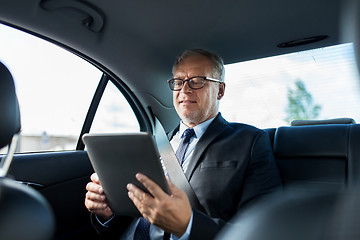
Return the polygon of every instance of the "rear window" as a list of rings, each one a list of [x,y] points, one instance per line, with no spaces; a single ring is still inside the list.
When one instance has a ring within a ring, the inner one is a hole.
[[[267,128],[288,125],[295,119],[325,119],[345,117],[353,118],[356,122],[360,122],[360,94],[359,77],[352,43],[334,46],[261,59],[226,65],[226,90],[225,95],[220,104],[220,110],[225,118],[229,121],[236,121],[254,125],[260,128]]]

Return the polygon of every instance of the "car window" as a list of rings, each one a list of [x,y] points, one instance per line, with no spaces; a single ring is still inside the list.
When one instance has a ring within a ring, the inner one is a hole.
[[[119,94],[119,90],[110,80],[106,86],[105,90],[98,107],[93,123],[91,127],[90,132],[95,133],[109,133],[132,132],[136,132],[141,131],[137,120],[130,106],[122,94]]]
[[[0,25],[0,60],[8,67],[14,78],[20,107],[22,127],[17,152],[28,152],[74,150],[76,146],[88,110],[95,91],[103,73],[87,61],[49,42],[4,25]],[[136,119],[128,103],[123,97],[120,91],[109,83],[100,104],[96,119],[95,129],[102,132],[139,130]]]
[[[288,125],[295,119],[325,119],[347,117],[353,118],[356,122],[360,122],[360,95],[359,76],[356,66],[353,44],[348,43],[340,45],[300,52],[250,61],[226,65],[226,74],[225,78],[226,86],[226,92],[220,104],[220,110],[227,120],[246,123],[262,128],[267,128]]]

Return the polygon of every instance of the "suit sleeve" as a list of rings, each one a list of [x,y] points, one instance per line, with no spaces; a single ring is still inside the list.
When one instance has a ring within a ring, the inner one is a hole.
[[[262,130],[255,137],[250,150],[251,152],[249,161],[245,173],[243,186],[240,188],[241,190],[240,198],[237,206],[237,212],[242,211],[252,206],[262,199],[265,196],[277,190],[281,189],[281,180],[279,172],[275,162],[268,134]],[[201,239],[214,239],[217,234],[225,225],[229,223],[221,219],[213,218],[197,210],[193,210],[193,224],[190,235],[190,240]]]
[[[98,218],[97,220],[96,215],[91,213],[90,215],[90,219],[92,224],[96,231],[103,239],[107,239],[111,240],[112,239],[116,240],[120,238],[123,232],[125,232],[132,222],[134,218],[130,217],[121,216],[114,216],[105,227],[104,225],[99,223]]]
[[[193,223],[192,228],[190,234],[189,240],[195,240],[199,239],[206,240],[214,239],[217,234],[226,223],[224,220],[209,217],[209,216],[197,210],[193,210]]]

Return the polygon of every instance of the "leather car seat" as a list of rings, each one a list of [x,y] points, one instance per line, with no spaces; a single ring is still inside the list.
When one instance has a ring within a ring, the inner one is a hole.
[[[7,174],[7,170],[9,169],[16,146],[17,138],[21,128],[19,107],[12,75],[5,65],[0,62],[0,110],[1,114],[0,121],[0,150],[8,146],[8,153],[4,156],[0,156],[0,240],[19,240],[23,239],[30,240],[46,240],[53,238],[55,227],[55,220],[51,209],[45,198],[39,192],[12,179]]]

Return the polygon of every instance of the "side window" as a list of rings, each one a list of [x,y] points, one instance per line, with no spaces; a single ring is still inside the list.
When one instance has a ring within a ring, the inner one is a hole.
[[[91,127],[90,132],[97,133],[108,133],[131,132],[136,132],[140,131],[139,125],[134,113],[124,97],[113,83],[109,81],[106,87],[97,110],[95,116],[93,123]]]
[[[103,73],[91,64],[79,57],[51,43],[18,30],[0,24],[0,60],[8,67],[14,78],[20,107],[22,127],[17,152],[30,152],[75,150],[78,139],[89,107],[95,91]],[[136,125],[137,121],[131,109],[119,90],[109,83],[100,104],[94,128],[103,132],[116,130],[125,131]],[[123,121],[117,120],[128,119],[131,127],[125,126]],[[2,153],[7,150],[2,148]]]

